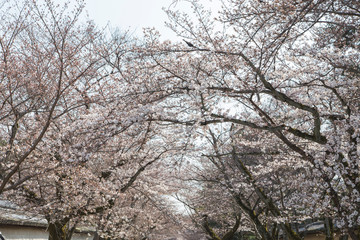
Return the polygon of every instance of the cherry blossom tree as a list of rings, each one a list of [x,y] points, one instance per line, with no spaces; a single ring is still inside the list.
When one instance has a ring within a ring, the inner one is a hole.
[[[150,173],[134,191],[135,182],[143,172],[155,164],[171,150],[157,141],[153,140],[155,128],[151,121],[144,121],[148,113],[147,106],[152,95],[139,93],[143,79],[135,75],[136,70],[132,63],[132,59],[140,57],[136,53],[135,45],[127,36],[118,34],[110,38],[96,29],[92,22],[80,23],[79,19],[84,7],[84,1],[69,2],[58,6],[49,0],[42,3],[35,1],[6,1],[1,9],[1,73],[1,135],[0,192],[3,196],[15,201],[33,212],[44,215],[49,223],[50,239],[70,239],[78,224],[90,224],[98,227],[99,232],[112,236],[133,238],[154,229],[160,225],[161,217],[166,215],[159,209],[166,206],[162,198],[154,194],[155,190],[150,188],[155,181],[144,181],[148,179],[154,179]],[[156,217],[146,216],[145,211],[151,211]],[[163,168],[158,165],[155,172]],[[140,208],[132,206],[134,201]],[[164,188],[156,187],[163,192]]]
[[[67,192],[74,191],[78,206],[84,203],[84,196],[79,196],[81,189],[75,185],[94,182],[94,176],[86,169],[76,166],[64,166],[63,157],[59,151],[59,144],[67,139],[61,137],[61,133],[66,130],[66,126],[73,122],[89,110],[95,88],[99,86],[102,74],[98,70],[103,66],[102,57],[96,53],[97,42],[101,36],[95,29],[91,21],[83,25],[76,24],[84,6],[83,1],[77,1],[75,5],[69,9],[68,3],[62,6],[55,6],[50,0],[40,4],[35,1],[5,1],[1,9],[1,52],[2,56],[1,67],[2,76],[1,85],[1,114],[2,148],[0,193],[9,192],[8,198],[14,193],[13,201],[21,201],[20,194],[16,190],[20,189],[29,201],[38,205],[46,205],[48,210],[45,214],[51,224],[58,225],[52,217],[59,212],[63,214],[62,221],[68,218],[73,207],[69,203],[65,209],[54,206],[54,200],[48,198],[52,193],[53,187],[59,200],[64,203],[69,196],[63,188],[68,187]],[[83,176],[82,181],[74,177],[74,171],[78,172],[78,177]],[[70,180],[74,180],[76,184],[70,185]]]
[[[90,22],[82,26],[75,25],[84,5],[79,1],[72,14],[68,15],[66,6],[57,12],[52,2],[46,1],[44,7],[35,2],[9,1],[4,1],[1,10],[1,74],[1,132],[2,140],[1,176],[0,193],[16,188],[29,179],[40,174],[44,174],[47,169],[52,169],[57,166],[44,166],[41,159],[54,158],[54,151],[45,148],[51,147],[49,131],[61,127],[74,111],[80,112],[85,110],[89,100],[86,96],[89,87],[95,85],[98,79],[97,71],[101,65],[100,58],[90,49],[95,47],[94,41],[98,36],[93,26]],[[28,169],[29,165],[35,165],[32,169]]]
[[[192,5],[193,13],[167,10],[171,21],[169,26],[189,43],[170,44],[169,42],[160,43],[156,35],[150,32],[147,39],[150,67],[157,75],[155,91],[165,91],[173,93],[166,103],[166,108],[174,111],[157,112],[153,119],[175,125],[192,126],[197,129],[219,123],[231,123],[242,129],[264,137],[246,141],[249,147],[259,147],[260,151],[266,153],[264,142],[272,149],[281,149],[282,156],[275,159],[274,165],[288,165],[301,172],[311,171],[310,180],[307,174],[297,175],[297,180],[302,189],[309,188],[316,190],[310,197],[307,192],[296,192],[298,199],[308,212],[308,216],[325,216],[336,220],[338,226],[353,239],[358,239],[359,213],[359,149],[358,145],[359,113],[358,99],[359,95],[359,3],[355,1],[248,1],[230,0],[224,2],[223,7],[216,18],[197,1],[186,1]],[[290,180],[295,181],[290,174],[282,173],[277,184]],[[237,139],[228,153],[237,152],[236,147],[245,139]],[[265,174],[266,166],[259,172]],[[310,202],[318,203],[315,208]],[[183,1],[174,1],[179,4]],[[291,229],[287,233],[291,235]]]
[[[41,4],[36,1],[4,1],[1,6],[0,51],[1,56],[0,107],[0,194],[18,201],[45,215],[48,220],[51,239],[69,239],[78,223],[94,224],[103,236],[126,239],[147,237],[171,218],[164,196],[178,190],[179,180],[199,180],[200,186],[186,185],[195,192],[186,199],[196,214],[194,218],[212,239],[229,238],[239,229],[251,230],[264,239],[276,239],[279,234],[286,234],[288,238],[299,239],[291,224],[306,218],[321,217],[337,223],[343,233],[354,239],[359,239],[360,214],[359,145],[359,2],[341,0],[293,1],[224,0],[222,11],[215,13],[207,10],[196,0],[174,2],[173,7],[186,3],[192,5],[193,13],[185,13],[168,8],[169,26],[185,41],[180,43],[161,42],[155,30],[147,30],[143,43],[115,33],[109,39],[90,22],[79,24],[78,20],[84,6],[84,1],[57,6],[51,0],[46,0]],[[206,206],[206,202],[217,202],[222,200],[224,204],[223,210]],[[187,163],[189,167],[174,183],[173,178]],[[215,219],[220,224],[217,229],[210,222]],[[332,231],[328,231],[328,240],[333,238]]]

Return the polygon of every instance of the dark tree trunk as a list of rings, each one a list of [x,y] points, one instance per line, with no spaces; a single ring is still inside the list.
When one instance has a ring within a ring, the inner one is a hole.
[[[324,240],[334,240],[334,233],[333,222],[331,218],[327,217],[325,219],[325,225],[326,235],[326,239]]]
[[[69,219],[63,219],[63,220],[52,222],[49,221],[48,229],[49,235],[49,240],[71,240],[73,233],[75,229],[75,226],[74,226],[70,228],[69,223]]]
[[[358,240],[360,239],[360,235],[359,230],[357,232],[356,229],[352,228],[350,230],[349,228],[348,234],[351,238],[353,240]]]
[[[340,236],[339,240],[348,240],[348,235],[346,234],[344,234]]]

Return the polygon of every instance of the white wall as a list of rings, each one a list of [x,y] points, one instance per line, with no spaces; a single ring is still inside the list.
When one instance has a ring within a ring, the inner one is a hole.
[[[5,238],[7,240],[48,240],[48,233],[42,228],[23,227],[21,226],[5,226],[7,227],[0,226],[0,231]]]
[[[93,240],[94,236],[94,234],[77,233],[76,233],[74,233],[72,237],[72,240]]]
[[[17,226],[0,226],[0,231],[5,238],[7,240],[48,240],[48,232],[46,232],[46,229],[42,228],[29,227]],[[92,240],[94,236],[92,235],[94,234],[75,233],[72,238],[72,240]]]

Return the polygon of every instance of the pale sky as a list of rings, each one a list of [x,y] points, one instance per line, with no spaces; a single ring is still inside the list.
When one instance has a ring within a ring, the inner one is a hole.
[[[112,28],[118,28],[121,30],[128,30],[135,35],[141,36],[143,27],[154,27],[159,30],[162,36],[162,39],[170,39],[174,41],[178,40],[175,34],[170,29],[166,28],[164,22],[168,19],[166,14],[162,9],[163,7],[168,8],[171,4],[173,0],[85,0],[86,4],[86,11],[88,12],[90,19],[94,20],[96,24],[102,27],[109,23]]]

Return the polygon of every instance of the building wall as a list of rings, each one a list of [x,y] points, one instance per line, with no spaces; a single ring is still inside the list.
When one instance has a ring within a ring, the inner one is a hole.
[[[309,234],[305,236],[304,239],[305,240],[324,240],[326,239],[326,235],[324,234]],[[334,239],[337,240],[339,240],[339,234],[334,233],[336,234],[334,234]]]
[[[5,238],[7,240],[48,240],[48,233],[45,228],[36,227],[14,226],[1,226],[0,224],[0,231]],[[75,233],[72,238],[72,240],[92,240],[94,236],[93,234],[81,233]]]
[[[48,240],[48,234],[44,228],[27,227],[21,226],[0,226],[0,231],[5,238],[7,240]]]
[[[93,240],[94,236],[94,234],[82,233],[74,233],[72,237],[72,240]]]

